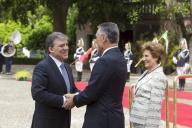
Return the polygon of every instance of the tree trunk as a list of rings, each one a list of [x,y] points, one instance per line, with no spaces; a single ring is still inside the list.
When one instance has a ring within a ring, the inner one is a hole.
[[[65,33],[66,31],[66,23],[68,11],[69,5],[69,1],[67,0],[60,0],[60,2],[55,6],[54,7],[52,11],[53,11],[53,21],[54,31],[61,32]]]
[[[190,14],[192,17],[192,0],[190,0]]]

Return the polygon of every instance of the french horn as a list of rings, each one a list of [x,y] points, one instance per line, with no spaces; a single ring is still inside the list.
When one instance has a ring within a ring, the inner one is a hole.
[[[16,51],[15,45],[20,43],[21,39],[21,35],[19,31],[14,31],[10,38],[8,43],[2,46],[1,50],[1,54],[5,57],[11,57],[15,55]]]

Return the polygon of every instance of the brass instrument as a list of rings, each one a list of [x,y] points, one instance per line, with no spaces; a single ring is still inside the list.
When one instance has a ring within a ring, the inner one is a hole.
[[[16,51],[15,45],[20,43],[21,39],[21,35],[19,31],[14,31],[10,38],[8,43],[2,46],[1,51],[0,51],[3,56],[6,57],[10,57],[15,56],[13,55],[17,52]]]

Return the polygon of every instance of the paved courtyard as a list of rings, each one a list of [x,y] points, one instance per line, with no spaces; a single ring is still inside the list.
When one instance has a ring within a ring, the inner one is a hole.
[[[17,81],[14,79],[14,75],[0,75],[0,128],[30,128],[32,117],[32,116],[34,109],[34,102],[31,97],[31,93],[30,89],[31,85],[31,82],[27,81]],[[81,107],[83,108],[74,108],[72,111],[72,117],[71,128],[81,128],[84,118],[85,107]],[[25,69],[30,71],[32,72],[34,66],[26,65],[13,65],[13,73],[21,69]],[[127,108],[124,108],[125,120],[126,124],[126,128],[129,128],[129,113]],[[89,76],[89,71],[85,71],[83,79],[87,80]],[[131,81],[135,81],[138,77],[137,75],[133,75],[132,77],[131,75]],[[162,120],[162,124],[161,128],[165,128],[165,124]],[[182,126],[178,126],[178,128],[188,128],[183,126]],[[171,81],[171,79],[173,77],[169,77]],[[190,90],[190,87],[186,88]],[[76,74],[73,75],[76,76]]]

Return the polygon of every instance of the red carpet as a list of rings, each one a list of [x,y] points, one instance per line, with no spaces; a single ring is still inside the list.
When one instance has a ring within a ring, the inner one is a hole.
[[[177,124],[187,126],[192,128],[192,106],[190,105],[185,104],[181,103],[177,103]],[[188,92],[178,91],[177,93],[177,97],[181,99],[192,99],[192,92]],[[129,107],[128,104],[128,87],[126,86],[124,90],[123,100],[122,103],[124,107]],[[173,119],[173,105],[171,101],[169,101],[169,119],[172,123]],[[76,85],[78,89],[82,90],[87,86],[87,82],[76,82]],[[165,120],[165,103],[163,100],[161,114],[162,115],[162,119]],[[173,92],[174,91],[170,90],[169,95],[171,97],[173,96]]]
[[[192,106],[190,105],[179,103],[177,103],[177,118],[176,120],[177,124],[178,124],[190,127],[192,128]],[[169,104],[169,121],[173,122],[173,102],[170,101]],[[163,120],[165,120],[165,102],[163,102],[162,105],[161,115]]]
[[[188,100],[192,99],[192,92],[191,92],[177,91],[177,98],[186,99],[190,99]],[[173,91],[172,88],[169,92],[169,97],[173,97]]]

